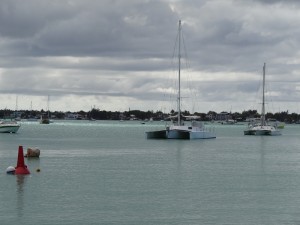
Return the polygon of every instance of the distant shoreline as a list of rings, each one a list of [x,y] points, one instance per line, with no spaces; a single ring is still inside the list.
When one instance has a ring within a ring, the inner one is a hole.
[[[69,111],[65,112],[59,111],[29,110],[20,110],[16,111],[8,109],[2,109],[0,112],[0,119],[18,119],[37,120],[42,117],[40,116],[49,115],[50,119],[60,119],[83,120],[152,120],[156,121],[165,120],[171,120],[168,118],[172,115],[177,115],[176,111],[172,110],[168,113],[164,113],[161,111],[152,111],[130,110],[121,112],[119,111],[110,111],[95,109],[89,111],[85,111],[71,112]],[[199,112],[191,113],[187,111],[180,112],[184,115],[195,115],[199,117],[201,121],[227,121],[244,122],[252,118],[260,118],[260,114],[255,110],[248,110],[241,113],[237,112],[229,112],[223,111],[219,113],[212,111],[207,112],[209,113],[197,113]],[[266,118],[271,120],[275,120],[287,123],[300,123],[300,114],[294,113],[288,113],[288,111],[281,111],[283,112],[271,113],[266,113]]]

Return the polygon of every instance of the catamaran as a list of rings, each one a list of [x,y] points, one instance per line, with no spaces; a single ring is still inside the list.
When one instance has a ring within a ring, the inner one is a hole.
[[[170,126],[166,126],[166,129],[157,131],[150,131],[146,132],[147,139],[207,139],[216,138],[216,133],[215,135],[214,129],[205,128],[204,123],[197,121],[192,121],[190,125],[184,125],[184,121],[182,119],[183,115],[181,115],[181,107],[180,109],[181,101],[180,83],[181,77],[181,24],[181,20],[179,20],[178,37],[178,86],[177,107],[178,111],[177,118],[177,122]]]
[[[261,117],[259,123],[250,123],[249,122],[248,127],[245,131],[244,129],[244,135],[267,135],[274,136],[281,135],[281,133],[276,124],[274,126],[268,124],[265,118],[265,77],[266,63],[264,63],[263,70],[263,77],[262,104],[262,110]]]

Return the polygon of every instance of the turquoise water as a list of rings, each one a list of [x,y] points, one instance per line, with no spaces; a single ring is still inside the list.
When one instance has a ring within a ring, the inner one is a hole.
[[[4,225],[25,224],[73,224],[118,224],[122,225],[201,224],[256,224],[300,224],[300,125],[286,125],[281,137],[265,137],[243,136],[243,125],[216,125],[217,138],[210,140],[146,140],[144,132],[160,128],[164,123],[150,123],[143,125],[138,122],[86,121],[56,121],[51,125],[43,125],[23,122],[18,134],[0,134],[0,167],[2,171],[0,175],[0,223]],[[38,147],[42,150],[40,159],[24,159],[31,172],[28,176],[6,175],[5,170],[9,165],[16,166],[18,145],[23,145],[25,150],[29,147]],[[38,167],[42,172],[35,172]]]

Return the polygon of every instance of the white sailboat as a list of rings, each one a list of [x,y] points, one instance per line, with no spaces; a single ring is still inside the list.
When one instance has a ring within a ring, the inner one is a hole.
[[[277,126],[275,125],[271,125],[267,124],[267,122],[265,118],[265,75],[266,65],[264,62],[263,71],[263,81],[262,100],[262,109],[261,118],[259,122],[260,123],[254,124],[256,123],[249,123],[248,127],[245,131],[244,129],[244,135],[263,135],[276,136],[281,135],[281,133]]]
[[[49,124],[50,122],[50,118],[49,103],[49,96],[48,94],[47,107],[47,114],[43,113],[45,114],[41,114],[40,123],[41,124]]]
[[[184,125],[182,118],[180,106],[181,104],[180,82],[181,76],[181,23],[181,19],[179,22],[179,26],[178,30],[179,34],[178,44],[179,49],[178,54],[178,94],[177,105],[178,111],[177,120],[176,124],[169,126],[166,127],[166,129],[157,131],[152,131],[146,132],[146,135],[147,139],[207,139],[216,138],[216,135],[213,129],[206,129],[203,123],[198,121],[192,121],[190,125]]]

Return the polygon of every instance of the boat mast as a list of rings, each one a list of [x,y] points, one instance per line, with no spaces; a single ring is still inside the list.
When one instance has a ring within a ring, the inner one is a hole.
[[[50,115],[49,106],[49,102],[50,98],[48,94],[47,104],[48,118],[49,119],[50,119]]]
[[[181,118],[181,111],[180,107],[181,101],[181,94],[180,92],[181,86],[180,82],[181,78],[180,70],[181,72],[181,20],[179,20],[179,26],[178,31],[179,35],[178,40],[179,44],[178,42],[179,47],[178,52],[178,125],[181,125],[180,116]]]
[[[264,63],[263,70],[263,88],[262,92],[263,90],[263,95],[262,108],[261,123],[262,126],[266,125],[265,122],[265,73],[266,63]]]
[[[17,118],[18,108],[18,95],[16,95],[16,108],[15,106],[16,110],[15,108],[14,118]]]

